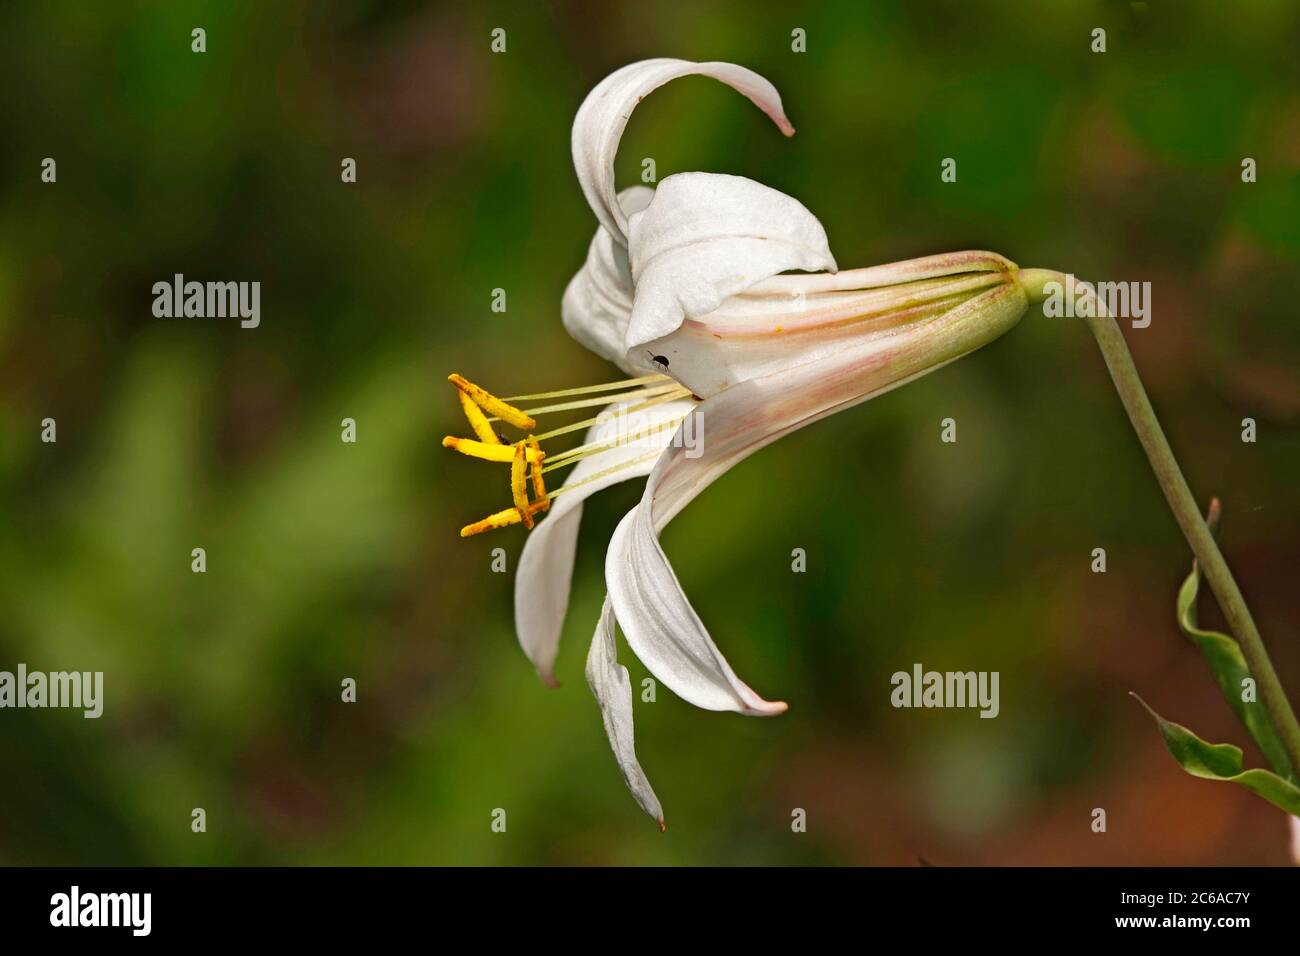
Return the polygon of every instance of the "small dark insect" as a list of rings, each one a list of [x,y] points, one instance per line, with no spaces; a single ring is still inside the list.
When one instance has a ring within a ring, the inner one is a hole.
[[[661,367],[665,368],[669,366],[669,360],[665,356],[657,355],[652,358],[654,362]]]

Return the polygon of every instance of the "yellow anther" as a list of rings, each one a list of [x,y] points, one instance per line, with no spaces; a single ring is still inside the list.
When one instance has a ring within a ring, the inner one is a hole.
[[[521,522],[523,518],[520,509],[513,507],[495,513],[479,521],[461,528],[460,537],[468,537],[491,530],[507,527]],[[527,509],[530,516],[544,510],[540,502],[534,502]]]
[[[514,446],[514,455],[511,465],[511,488],[513,500],[516,508],[520,513],[524,524],[530,531],[535,524],[529,511],[529,503],[527,493],[527,473],[526,448],[525,443],[521,441]]]
[[[530,471],[534,496],[545,511],[549,506],[549,500],[544,483],[542,467],[540,461],[531,462]],[[531,435],[528,440],[529,448],[540,453],[538,441]]]
[[[443,446],[457,451],[468,456],[494,462],[511,463],[516,455],[514,446],[487,443],[453,436],[448,436],[443,439]],[[543,461],[545,454],[539,450],[525,449],[525,460],[530,464]]]
[[[524,431],[533,431],[536,426],[535,420],[525,413],[458,375],[453,373],[448,378],[456,387],[486,412]]]
[[[466,416],[474,432],[483,443],[496,445],[500,444],[500,440],[480,408],[465,392],[458,389],[457,393]]]

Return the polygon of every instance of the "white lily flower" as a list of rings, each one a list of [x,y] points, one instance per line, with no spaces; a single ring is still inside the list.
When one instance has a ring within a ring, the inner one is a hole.
[[[479,442],[450,438],[444,443],[479,457],[511,463],[514,506],[461,531],[467,535],[548,514],[525,545],[516,582],[515,613],[521,647],[550,684],[567,604],[582,500],[614,482],[649,476],[641,501],[619,524],[608,547],[605,569],[608,594],[588,655],[587,674],[623,777],[642,808],[663,825],[661,807],[634,754],[631,681],[616,656],[615,623],[622,627],[629,646],[661,683],[701,709],[756,715],[781,714],[787,705],[762,698],[734,673],[692,607],[659,544],[658,534],[701,490],[749,454],[798,428],[863,401],[948,363],[995,339],[1016,324],[1029,303],[1014,264],[991,252],[962,252],[839,273],[820,222],[798,200],[748,179],[708,172],[667,176],[657,187],[615,192],[613,159],[634,105],[655,88],[676,77],[708,75],[744,93],[789,136],[793,131],[774,86],[738,65],[661,59],[627,65],[601,82],[580,107],[573,128],[573,156],[582,188],[600,224],[584,265],[566,290],[562,309],[565,328],[581,343],[637,377],[620,383],[500,400],[454,375]],[[607,414],[634,410],[643,420],[610,438],[594,419],[534,436],[535,416],[608,402]],[[595,424],[582,447],[551,456],[540,445],[562,433]],[[531,434],[512,446],[501,444],[484,412]],[[563,487],[548,495],[541,473],[577,463]],[[511,401],[590,396],[520,411]],[[688,443],[690,415],[705,441]]]

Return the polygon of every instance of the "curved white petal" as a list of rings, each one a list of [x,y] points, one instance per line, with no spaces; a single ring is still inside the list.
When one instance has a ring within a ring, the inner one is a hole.
[[[712,313],[729,297],[779,273],[795,269],[811,272],[836,269],[823,226],[805,206],[786,194],[743,177],[697,172],[665,177],[646,209],[631,218],[628,249],[635,293],[625,344],[629,352],[678,330],[685,318]]]
[[[637,460],[668,445],[675,430],[669,427],[594,454],[576,463],[563,485],[586,484],[556,496],[547,514],[529,534],[519,560],[514,596],[516,630],[520,645],[544,681],[555,687],[553,669],[568,603],[583,501],[589,496],[616,483],[650,474],[656,459]],[[620,434],[628,436],[680,418],[696,406],[692,401],[673,401],[652,406],[637,412],[626,413],[629,403],[608,405],[586,436],[585,443],[612,440]]]
[[[627,786],[642,809],[659,823],[660,829],[664,829],[663,813],[658,799],[639,763],[635,752],[633,714],[633,696],[628,670],[618,662],[615,635],[615,620],[610,600],[606,597],[590,648],[586,665],[586,678],[601,711],[604,726],[617,763]]]
[[[627,513],[614,533],[607,556],[606,579],[620,621],[629,622],[623,629],[629,645],[656,677],[685,700],[705,710],[738,712],[749,715],[774,715],[786,711],[786,703],[766,701],[740,680],[712,641],[694,609],[686,599],[651,526],[651,509],[638,507]]]
[[[589,93],[576,114],[571,139],[574,164],[582,190],[599,221],[621,245],[627,245],[627,216],[617,203],[613,165],[619,142],[634,107],[649,93],[673,79],[689,75],[704,75],[723,82],[749,98],[772,119],[787,137],[795,132],[784,112],[779,94],[771,83],[758,74],[734,64],[718,62],[697,63],[678,59],[661,58],[632,63],[610,74]]]
[[[741,382],[704,401],[694,412],[698,435],[702,427],[703,454],[692,458],[683,447],[671,447],[660,459],[648,481],[641,501],[620,523],[606,556],[606,583],[619,622],[633,651],[667,687],[701,708],[755,714],[780,713],[786,705],[766,703],[735,677],[686,597],[658,541],[658,533],[695,496],[739,461],[789,432],[889,390],[976,349],[1009,329],[1025,311],[1026,297],[1017,285],[1003,285],[981,294],[931,322],[915,335],[894,337],[887,349],[872,341],[780,373]]]
[[[562,318],[565,329],[579,343],[633,375],[660,370],[651,362],[640,360],[640,353],[629,355],[624,344],[633,304],[633,283],[626,247],[615,242],[607,229],[597,226],[585,263],[566,288],[562,302]],[[618,198],[622,210],[629,216],[647,207],[655,192],[646,186],[633,186],[619,193]]]

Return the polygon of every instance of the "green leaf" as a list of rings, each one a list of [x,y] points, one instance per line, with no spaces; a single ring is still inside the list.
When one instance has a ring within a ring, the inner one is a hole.
[[[1300,788],[1267,769],[1244,769],[1242,749],[1232,744],[1210,744],[1200,738],[1184,726],[1166,720],[1149,707],[1140,696],[1132,694],[1156,721],[1168,749],[1185,771],[1191,775],[1205,779],[1235,783],[1251,791],[1289,814],[1300,816]]]
[[[1197,646],[1206,660],[1225,698],[1275,771],[1283,777],[1294,779],[1294,771],[1284,748],[1259,699],[1243,701],[1244,681],[1251,677],[1245,658],[1237,642],[1225,634],[1199,629],[1196,606],[1201,576],[1199,565],[1193,561],[1192,570],[1180,588],[1176,608],[1180,628]],[[1210,522],[1213,529],[1217,510],[1217,501],[1211,504]]]

